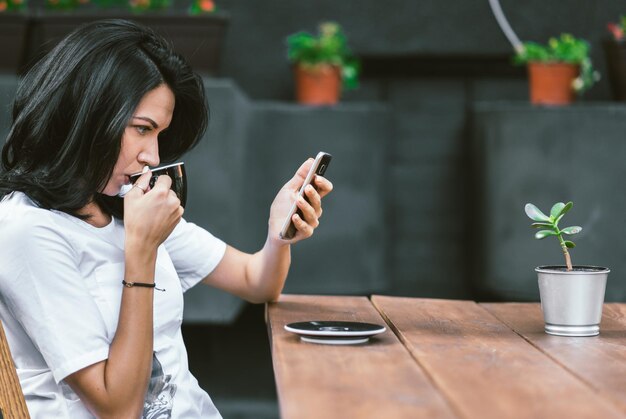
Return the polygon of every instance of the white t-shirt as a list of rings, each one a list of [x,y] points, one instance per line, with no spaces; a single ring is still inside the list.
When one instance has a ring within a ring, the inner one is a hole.
[[[61,212],[40,209],[23,193],[15,192],[6,196],[0,203],[0,315],[30,414],[32,418],[89,418],[93,417],[63,379],[78,370],[106,359],[117,327],[124,275],[124,227],[121,221],[114,218],[108,226],[97,228],[81,220]],[[181,333],[183,309],[183,292],[195,285],[213,270],[223,257],[227,245],[203,229],[182,219],[170,236],[158,249],[155,282],[164,292],[154,291],[154,349],[152,375],[144,406],[143,418],[221,418],[207,393],[201,389],[189,370],[187,356]]]

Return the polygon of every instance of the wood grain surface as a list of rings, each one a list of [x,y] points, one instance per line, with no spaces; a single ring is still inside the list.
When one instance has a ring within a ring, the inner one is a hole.
[[[385,325],[383,320],[366,297],[335,297],[282,295],[278,302],[268,304],[266,314],[281,415],[281,419],[384,418],[451,418],[457,416],[391,330],[370,339],[368,343],[356,345],[326,345],[302,342],[298,336],[284,330],[284,325],[292,322],[316,320],[335,320],[368,322]]]
[[[521,303],[509,303],[505,304],[481,304],[490,312],[526,339],[592,388],[615,403],[626,416],[626,304],[605,304],[600,329],[600,335],[593,337],[570,337],[552,336],[544,333],[542,313],[539,304]]]
[[[4,419],[18,419],[29,418],[29,416],[25,401],[10,352],[2,324],[0,323],[0,411]]]
[[[371,300],[410,351],[415,359],[427,372],[440,391],[462,417],[471,418],[609,418],[624,417],[617,407],[551,358],[521,337],[483,308],[474,302],[453,300],[439,300],[376,296]],[[543,321],[534,318],[532,327],[536,330],[543,330]],[[510,311],[514,317],[526,318],[525,313]]]

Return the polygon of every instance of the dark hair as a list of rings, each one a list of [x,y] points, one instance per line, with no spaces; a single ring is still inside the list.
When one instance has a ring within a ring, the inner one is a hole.
[[[41,208],[58,210],[81,217],[76,213],[94,198],[108,213],[121,217],[121,199],[99,194],[109,180],[120,151],[123,133],[134,111],[146,93],[164,83],[173,91],[175,106],[170,126],[159,135],[159,157],[166,162],[176,159],[196,145],[205,131],[208,121],[208,111],[201,78],[195,74],[182,57],[172,51],[166,40],[150,29],[129,21],[115,19],[98,21],[82,25],[65,38],[27,73],[18,87],[12,111],[13,123],[2,152],[2,167],[5,171],[0,174],[0,198],[13,191],[23,191]]]

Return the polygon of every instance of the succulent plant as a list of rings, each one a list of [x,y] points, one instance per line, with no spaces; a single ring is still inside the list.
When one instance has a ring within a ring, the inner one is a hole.
[[[571,272],[572,268],[571,258],[568,249],[576,247],[574,242],[564,239],[562,235],[573,235],[582,231],[582,227],[578,226],[571,226],[560,229],[558,225],[565,214],[573,207],[572,201],[565,203],[559,202],[553,205],[548,216],[531,203],[525,204],[525,211],[528,217],[535,222],[531,226],[540,230],[535,235],[535,239],[542,239],[549,236],[554,236],[558,239],[566,261],[567,270]]]

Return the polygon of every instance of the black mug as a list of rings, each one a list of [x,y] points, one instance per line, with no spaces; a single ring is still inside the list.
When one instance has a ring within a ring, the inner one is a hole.
[[[179,162],[151,169],[151,177],[149,182],[150,188],[154,187],[156,181],[160,175],[167,175],[172,179],[171,189],[175,192],[181,203],[181,206],[185,207],[187,195],[187,187],[186,174],[184,166],[184,162]],[[143,173],[137,173],[130,176],[131,184],[134,184]]]

